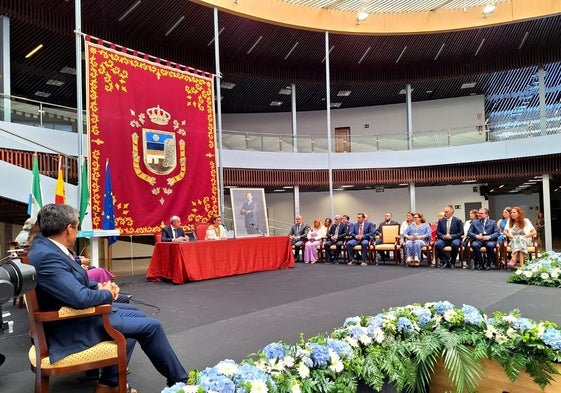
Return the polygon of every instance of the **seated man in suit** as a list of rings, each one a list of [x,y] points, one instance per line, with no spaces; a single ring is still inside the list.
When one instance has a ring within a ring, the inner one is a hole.
[[[167,380],[167,385],[171,386],[178,382],[185,382],[188,376],[173,350],[159,321],[146,315],[135,307],[128,304],[120,305],[114,302],[119,296],[119,287],[113,282],[100,283],[90,282],[84,269],[76,262],[69,251],[74,245],[77,237],[79,220],[77,210],[69,205],[59,204],[48,204],[41,209],[37,218],[40,232],[33,241],[28,254],[29,261],[36,269],[37,281],[36,292],[41,311],[55,311],[64,306],[80,309],[111,303],[113,309],[109,316],[110,324],[127,338],[127,357],[130,361],[135,341],[138,341],[151,362]],[[102,326],[101,316],[94,317],[51,322],[46,330],[50,361],[55,362],[73,353],[82,351],[108,338]],[[95,384],[94,393],[118,393],[118,375],[116,366],[102,368],[99,377],[99,383]],[[130,389],[131,393],[135,393],[136,389]]]
[[[185,237],[185,233],[181,225],[181,221],[180,217],[173,215],[170,220],[170,225],[166,226],[162,231],[162,242],[179,242],[189,240]]]
[[[376,244],[382,244],[383,241],[382,236],[382,227],[386,225],[399,225],[399,223],[393,220],[392,217],[392,213],[387,211],[384,215],[384,221],[380,223],[376,231]],[[389,251],[379,251],[380,256],[382,261],[384,261],[384,262],[389,260]]]
[[[454,270],[457,257],[464,233],[463,224],[461,220],[454,216],[454,211],[453,206],[449,205],[444,208],[444,218],[440,219],[437,224],[436,234],[437,238],[435,245],[436,250],[441,263],[441,268],[449,267]],[[444,249],[447,246],[451,246],[450,261]]]
[[[477,266],[478,270],[491,270],[491,263],[494,259],[496,243],[499,236],[498,226],[495,220],[489,219],[489,210],[486,208],[480,208],[478,212],[478,220],[474,220],[471,225],[468,234],[471,239],[471,247],[473,251],[474,266]],[[485,266],[484,264],[481,251],[481,247],[485,247],[487,255],[487,263]]]
[[[361,266],[367,266],[369,242],[375,237],[375,225],[365,219],[365,213],[357,213],[357,222],[353,225],[349,235],[351,239],[347,241],[347,253],[349,261],[346,265],[351,265],[355,264],[354,257],[354,252],[353,248],[357,245],[361,245],[361,253],[362,261]]]
[[[342,217],[339,215],[335,215],[334,222],[329,229],[326,240],[324,243],[324,247],[327,260],[327,263],[337,263],[342,246],[347,235],[347,227],[342,221]],[[332,245],[336,246],[334,253],[331,249]]]
[[[306,238],[307,233],[309,229],[309,225],[303,224],[303,217],[300,215],[296,215],[295,220],[295,224],[291,228],[289,235],[292,244],[294,248],[295,258],[297,262],[298,260],[299,254],[302,247]]]

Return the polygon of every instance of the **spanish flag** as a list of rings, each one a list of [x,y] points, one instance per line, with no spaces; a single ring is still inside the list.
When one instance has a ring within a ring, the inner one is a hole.
[[[59,156],[58,173],[55,196],[55,204],[65,204],[66,202],[65,192],[64,185],[64,181],[62,165],[62,156]]]

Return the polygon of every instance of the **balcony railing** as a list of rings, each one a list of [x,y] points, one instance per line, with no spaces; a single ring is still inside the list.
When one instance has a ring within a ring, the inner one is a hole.
[[[413,132],[411,138],[411,149],[418,149],[466,145],[512,139],[520,139],[561,133],[561,119],[556,110],[546,117],[544,131],[540,117],[522,117],[506,122],[493,124],[460,126],[456,128],[440,129]],[[289,133],[283,134],[230,130],[222,130],[222,145],[224,149],[233,150],[275,152],[328,153],[328,139],[324,132],[319,131],[306,135],[300,134],[296,137]],[[77,132],[77,113],[76,109],[13,96],[0,95],[0,120],[7,119],[6,110],[10,110],[10,122],[71,132]],[[408,150],[410,144],[406,131],[394,134],[389,133],[354,135],[344,138],[331,138],[332,152],[368,152]]]

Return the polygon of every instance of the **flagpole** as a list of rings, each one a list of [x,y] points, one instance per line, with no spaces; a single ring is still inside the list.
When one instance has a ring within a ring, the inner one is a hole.
[[[78,159],[77,163],[78,167],[78,174],[82,174],[83,150],[83,135],[84,131],[83,122],[83,108],[82,67],[82,57],[81,52],[82,52],[81,19],[81,0],[75,0],[75,52],[76,60],[75,64],[76,72],[76,84],[77,106],[77,127]],[[78,189],[81,190],[81,180],[79,177],[78,182]],[[80,195],[77,196],[76,206],[79,206],[80,200],[79,201]]]

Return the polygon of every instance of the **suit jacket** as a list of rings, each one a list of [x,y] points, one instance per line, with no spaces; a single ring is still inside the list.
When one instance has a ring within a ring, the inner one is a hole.
[[[301,224],[300,225],[300,230],[297,229],[297,224],[293,225],[289,233],[289,236],[298,236],[302,241],[306,238],[307,233],[309,229],[309,226],[303,223]]]
[[[451,220],[450,231],[451,240],[456,239],[460,239],[464,234],[463,224],[461,220],[457,217],[453,216]],[[443,218],[438,221],[436,232],[437,238],[445,240],[444,237],[447,232],[446,223],[447,225],[447,218]]]
[[[162,239],[160,239],[164,242],[171,242],[173,239],[173,234],[171,226],[167,225],[162,231]],[[185,233],[183,229],[181,227],[177,227],[179,228],[176,228],[176,237],[185,237]]]
[[[348,226],[343,223],[339,223],[339,231],[337,235],[337,240],[335,241],[341,241],[345,239],[345,238],[348,234]],[[327,239],[328,241],[332,241],[332,239],[331,238],[335,235],[335,231],[337,226],[337,224],[332,224],[329,230],[327,235]]]
[[[372,240],[375,236],[375,225],[368,221],[364,221],[363,224],[363,232],[362,239],[365,240]],[[349,234],[355,240],[357,235],[358,236],[360,229],[360,223],[356,223],[352,225],[351,230]]]
[[[37,280],[36,294],[41,311],[53,311],[65,306],[80,309],[99,305],[112,303],[112,296],[110,292],[105,290],[98,291],[95,282],[91,284],[84,269],[50,240],[39,234],[35,238],[28,254],[29,262],[36,268]],[[101,315],[88,318],[83,318],[48,323],[45,327],[51,363],[71,354],[80,351],[109,338],[103,329]]]
[[[483,226],[484,220],[474,220],[472,223],[468,232],[468,236],[475,240],[477,235],[482,234],[490,236],[490,241],[497,241],[500,234],[498,228],[496,221],[488,218]]]

